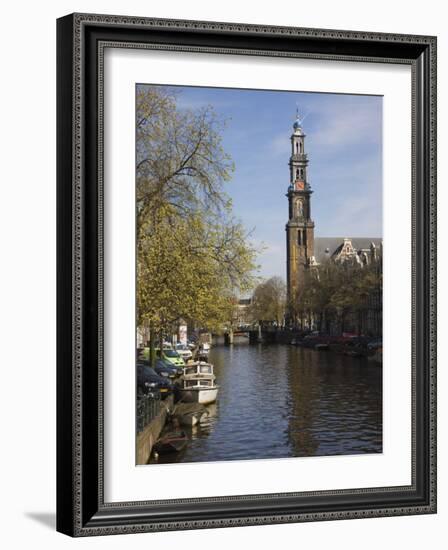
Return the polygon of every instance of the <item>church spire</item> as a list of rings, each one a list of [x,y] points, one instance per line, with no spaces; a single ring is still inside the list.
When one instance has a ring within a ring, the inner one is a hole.
[[[301,117],[299,113],[298,104],[296,110],[296,119],[293,125],[293,133],[291,136],[291,148],[292,146],[290,161],[290,186],[294,189],[298,190],[307,188],[308,184],[307,179],[307,168],[308,162],[307,155],[305,152],[305,138],[306,136],[302,128],[303,121],[305,117]]]
[[[296,105],[296,119],[293,125],[293,127],[295,130],[300,128],[300,130],[305,117],[302,117],[299,112],[299,107],[297,102]]]
[[[312,192],[308,178],[308,158],[305,148],[305,140],[306,136],[302,128],[304,117],[301,117],[297,105],[295,122],[293,124],[293,132],[290,138],[291,142],[291,154],[289,162],[290,172],[290,184],[288,188],[289,217],[286,225],[287,249],[287,276],[288,300],[291,305],[300,294],[299,292],[304,283],[305,271],[312,265],[314,258],[314,223],[311,217],[311,196]]]

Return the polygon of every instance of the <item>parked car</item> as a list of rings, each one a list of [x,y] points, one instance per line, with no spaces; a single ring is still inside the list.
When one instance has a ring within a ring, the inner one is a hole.
[[[174,378],[179,375],[183,374],[183,367],[177,367],[163,358],[157,358],[154,366],[151,365],[149,359],[140,358],[138,362],[143,365],[153,368],[158,375],[167,378]]]
[[[152,368],[142,363],[137,363],[137,389],[142,393],[147,393],[153,390],[159,390],[162,397],[167,395],[173,391],[173,384],[168,378],[161,376]]]
[[[165,359],[161,358],[157,358],[154,369],[156,373],[162,376],[173,378],[183,374],[183,367],[178,367],[174,365]]]
[[[172,365],[179,367],[184,367],[185,363],[181,356],[176,351],[172,349],[168,349],[164,347],[161,355],[160,348],[155,348],[156,357],[162,359],[166,361]],[[139,359],[149,361],[149,347],[144,347],[139,356]]]
[[[183,359],[176,350],[170,349],[163,349],[161,355],[159,349],[156,349],[156,353],[158,357],[164,359],[175,366],[182,367],[186,366],[185,365],[185,361]]]

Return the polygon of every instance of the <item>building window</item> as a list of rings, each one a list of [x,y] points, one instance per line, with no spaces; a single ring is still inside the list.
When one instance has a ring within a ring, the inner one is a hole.
[[[300,230],[298,230],[298,245],[301,246],[302,242],[302,231]]]

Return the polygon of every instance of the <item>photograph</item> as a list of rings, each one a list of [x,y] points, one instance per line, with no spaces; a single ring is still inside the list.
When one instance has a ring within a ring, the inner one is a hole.
[[[396,540],[406,550],[439,550],[447,536],[448,514],[448,440],[446,436],[448,369],[436,367],[447,329],[448,261],[438,251],[438,234],[448,235],[448,164],[442,161],[447,148],[448,36],[444,4],[431,0],[421,5],[380,0],[370,7],[357,1],[263,2],[146,1],[26,2],[4,4],[1,127],[4,131],[2,227],[2,340],[0,360],[7,379],[2,394],[2,539],[5,550],[141,550],[142,546],[162,546],[174,550],[272,550],[281,545],[316,550],[389,550]]]
[[[136,267],[135,325],[136,368],[135,464],[155,468],[161,464],[378,454],[383,453],[383,96],[373,95],[167,85],[145,82],[135,84],[135,203]]]
[[[318,25],[315,19],[257,21],[252,9],[240,14],[240,21],[206,20],[188,6],[188,19],[174,12],[167,17],[72,12],[57,19],[57,411],[57,532],[77,537],[182,531],[182,545],[187,531],[299,523],[314,544],[322,525],[363,519],[366,525],[382,517],[437,514],[436,182],[437,36],[418,28],[404,30],[401,16],[367,31],[368,25]],[[379,542],[362,527],[352,539]],[[343,18],[358,11],[344,10]]]

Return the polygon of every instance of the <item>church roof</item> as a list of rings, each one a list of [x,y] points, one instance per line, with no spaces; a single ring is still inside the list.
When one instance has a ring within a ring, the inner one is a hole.
[[[344,241],[344,237],[315,237],[314,242],[314,254],[316,261],[320,263],[333,254],[337,249],[342,247]],[[349,237],[350,240],[353,246],[357,251],[361,249],[369,249],[372,241],[378,249],[382,242],[382,238],[374,237]],[[329,249],[329,254],[326,254],[326,249]]]

